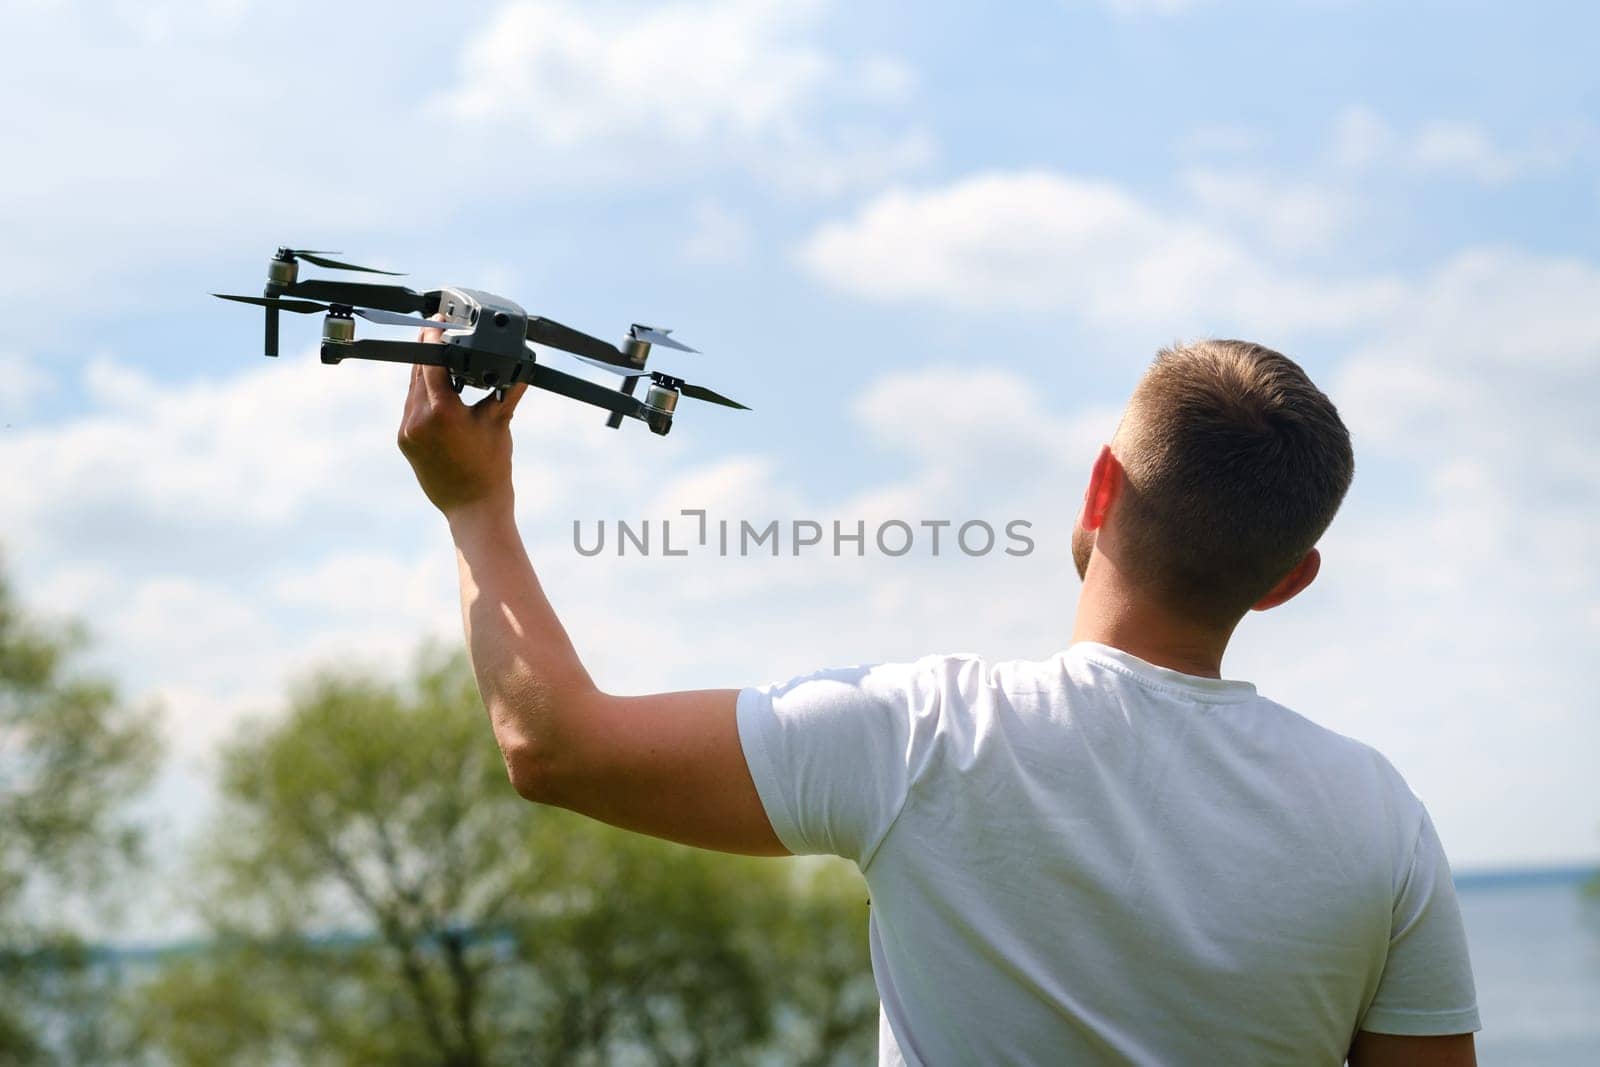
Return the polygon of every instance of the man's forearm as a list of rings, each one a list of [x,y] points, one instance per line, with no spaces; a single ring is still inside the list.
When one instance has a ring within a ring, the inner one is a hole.
[[[479,690],[517,791],[533,800],[542,794],[549,762],[558,753],[561,715],[596,694],[596,690],[539,583],[515,523],[513,507],[509,501],[462,509],[450,515],[450,528],[456,545],[463,616],[469,653]]]

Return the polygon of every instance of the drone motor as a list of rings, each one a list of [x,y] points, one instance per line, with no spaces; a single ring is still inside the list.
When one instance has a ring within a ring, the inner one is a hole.
[[[670,431],[674,412],[680,392],[668,382],[653,382],[647,392],[644,402],[646,413],[646,422],[651,431],[659,435],[665,435]]]
[[[628,362],[633,364],[642,370],[650,352],[651,346],[650,342],[638,339],[630,335],[620,346],[620,350]]]
[[[278,255],[269,260],[268,269],[268,285],[286,287],[294,284],[298,279],[298,263],[295,259],[285,257],[281,249]]]
[[[323,340],[340,343],[348,343],[354,340],[355,323],[351,310],[336,306],[329,309],[323,323]]]

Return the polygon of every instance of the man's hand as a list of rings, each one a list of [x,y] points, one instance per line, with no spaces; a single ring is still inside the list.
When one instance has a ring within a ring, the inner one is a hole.
[[[512,385],[501,402],[492,393],[469,407],[450,386],[445,367],[415,365],[398,436],[399,447],[409,461],[425,494],[448,519],[460,511],[481,508],[510,510],[512,504],[510,420],[528,385]],[[440,344],[443,331],[424,327],[418,340]]]

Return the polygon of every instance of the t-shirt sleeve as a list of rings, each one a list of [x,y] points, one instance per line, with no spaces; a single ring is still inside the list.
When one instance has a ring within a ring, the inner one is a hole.
[[[776,836],[794,854],[838,854],[866,867],[905,803],[917,768],[932,744],[940,702],[938,694],[916,684],[916,665],[882,665],[824,671],[777,685],[742,689],[737,700],[737,725],[746,760]]]
[[[1464,928],[1448,863],[1433,825],[1424,809],[1410,864],[1395,902],[1388,955],[1379,986],[1360,1028],[1371,1032],[1396,1035],[1429,1036],[1467,1033],[1481,1029]]]

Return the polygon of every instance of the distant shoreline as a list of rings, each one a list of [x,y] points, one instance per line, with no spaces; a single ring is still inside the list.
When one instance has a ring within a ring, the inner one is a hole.
[[[1453,879],[1458,892],[1477,893],[1499,890],[1569,886],[1575,888],[1600,876],[1600,865],[1576,865],[1572,866],[1471,869],[1453,874]],[[137,939],[88,944],[85,948],[92,960],[99,963],[126,964],[148,964],[172,956],[186,956],[205,951],[214,945],[210,938],[188,937],[165,941]],[[333,948],[366,943],[371,935],[359,932],[341,931],[313,937],[311,941],[321,946]]]
[[[1600,865],[1578,865],[1541,868],[1504,868],[1472,869],[1454,873],[1454,884],[1459,891],[1483,891],[1499,889],[1527,888],[1541,886],[1578,885],[1600,876]]]

